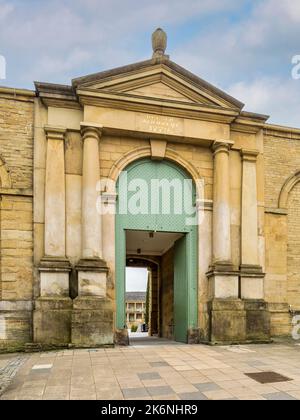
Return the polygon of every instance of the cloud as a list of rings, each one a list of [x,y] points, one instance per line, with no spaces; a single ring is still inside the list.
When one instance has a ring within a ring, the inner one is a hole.
[[[243,102],[247,104],[246,109],[248,110],[269,115],[271,116],[269,122],[279,124],[300,127],[300,121],[299,117],[300,113],[300,81],[282,79],[274,77],[263,77],[263,78],[255,80],[252,83],[240,82],[234,84],[228,88],[230,94]]]
[[[265,97],[272,94],[272,87],[276,86],[275,79],[289,94],[280,93],[281,101],[288,105],[292,101],[295,108],[300,85],[291,80],[291,57],[300,53],[300,2],[295,0],[187,0],[138,0],[60,0],[42,1],[0,0],[0,53],[6,57],[8,78],[5,83],[12,86],[32,87],[32,79],[60,83],[69,83],[72,78],[145,59],[151,57],[151,32],[159,25],[169,32],[169,45],[168,52],[173,60],[226,91],[234,92],[254,111],[275,114],[276,118],[283,118],[278,105]],[[283,110],[287,124],[294,124],[296,119]],[[256,88],[266,82],[264,90]]]
[[[28,84],[33,79],[48,79],[53,78],[54,82],[68,83],[67,79],[73,71],[72,77],[79,75],[81,71],[93,72],[151,57],[150,35],[157,25],[174,26],[183,24],[196,17],[201,18],[233,8],[238,0],[204,0],[200,1],[188,0],[184,2],[180,0],[165,1],[157,0],[142,0],[138,2],[130,0],[71,0],[44,2],[29,0],[25,3],[17,0],[11,0],[15,7],[14,13],[10,16],[9,24],[0,26],[0,37],[3,41],[3,46],[10,66],[9,81],[18,78],[17,83]],[[82,55],[82,62],[75,59],[80,57],[78,50]],[[146,41],[149,49],[145,51]]]
[[[13,12],[14,8],[15,7],[11,4],[3,1],[0,1],[0,21],[5,19],[6,18]]]

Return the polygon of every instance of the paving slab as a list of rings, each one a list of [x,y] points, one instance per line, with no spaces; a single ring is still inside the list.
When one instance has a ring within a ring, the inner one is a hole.
[[[135,400],[139,399],[156,400],[281,400],[300,400],[300,382],[299,347],[294,344],[281,342],[267,345],[230,346],[212,348],[202,345],[186,345],[155,339],[148,341],[143,337],[140,343],[136,337],[132,346],[107,349],[66,350],[31,354],[0,355],[0,399],[5,400],[74,400],[78,399],[117,400]],[[279,378],[282,382],[262,384],[247,375],[262,374],[263,380],[266,372],[274,372],[266,377],[267,381]]]

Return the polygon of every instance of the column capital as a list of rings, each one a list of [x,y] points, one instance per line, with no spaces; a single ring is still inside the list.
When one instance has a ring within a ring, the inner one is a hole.
[[[103,127],[104,126],[91,123],[82,122],[80,125],[81,127],[81,131],[82,139],[85,140],[86,138],[90,138],[92,137],[98,140],[100,140],[102,136],[102,133]]]
[[[243,161],[254,162],[258,161],[257,160],[257,156],[259,155],[259,151],[255,150],[247,149],[241,149],[240,152]]]
[[[46,134],[47,140],[65,140],[65,135],[67,131],[68,130],[64,127],[47,126],[44,127],[44,129]]]
[[[212,146],[212,151],[214,152],[214,156],[218,153],[222,152],[223,153],[229,153],[231,147],[233,143],[234,142],[229,142],[215,141]]]

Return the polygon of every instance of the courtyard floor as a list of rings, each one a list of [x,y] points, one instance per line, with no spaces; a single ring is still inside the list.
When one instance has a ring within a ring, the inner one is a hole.
[[[130,348],[120,347],[112,349],[84,350],[69,350],[45,353],[6,355],[0,355],[0,400],[56,400],[60,399],[71,400],[121,400],[125,399],[172,400],[219,400],[223,399],[262,400],[287,400],[300,399],[300,345],[294,342],[265,345],[232,346],[222,347],[210,347],[202,345],[181,345],[176,343],[139,337],[132,341]],[[283,382],[274,382],[270,374],[264,374],[262,380],[269,383],[261,384],[246,374],[271,372],[282,375],[287,378],[279,378]]]

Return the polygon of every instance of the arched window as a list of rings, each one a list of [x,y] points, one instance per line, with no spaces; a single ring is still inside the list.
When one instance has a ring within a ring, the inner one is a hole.
[[[279,208],[287,210],[287,295],[288,303],[296,310],[300,310],[300,171],[297,171],[290,177],[286,181],[281,191],[279,199]]]

